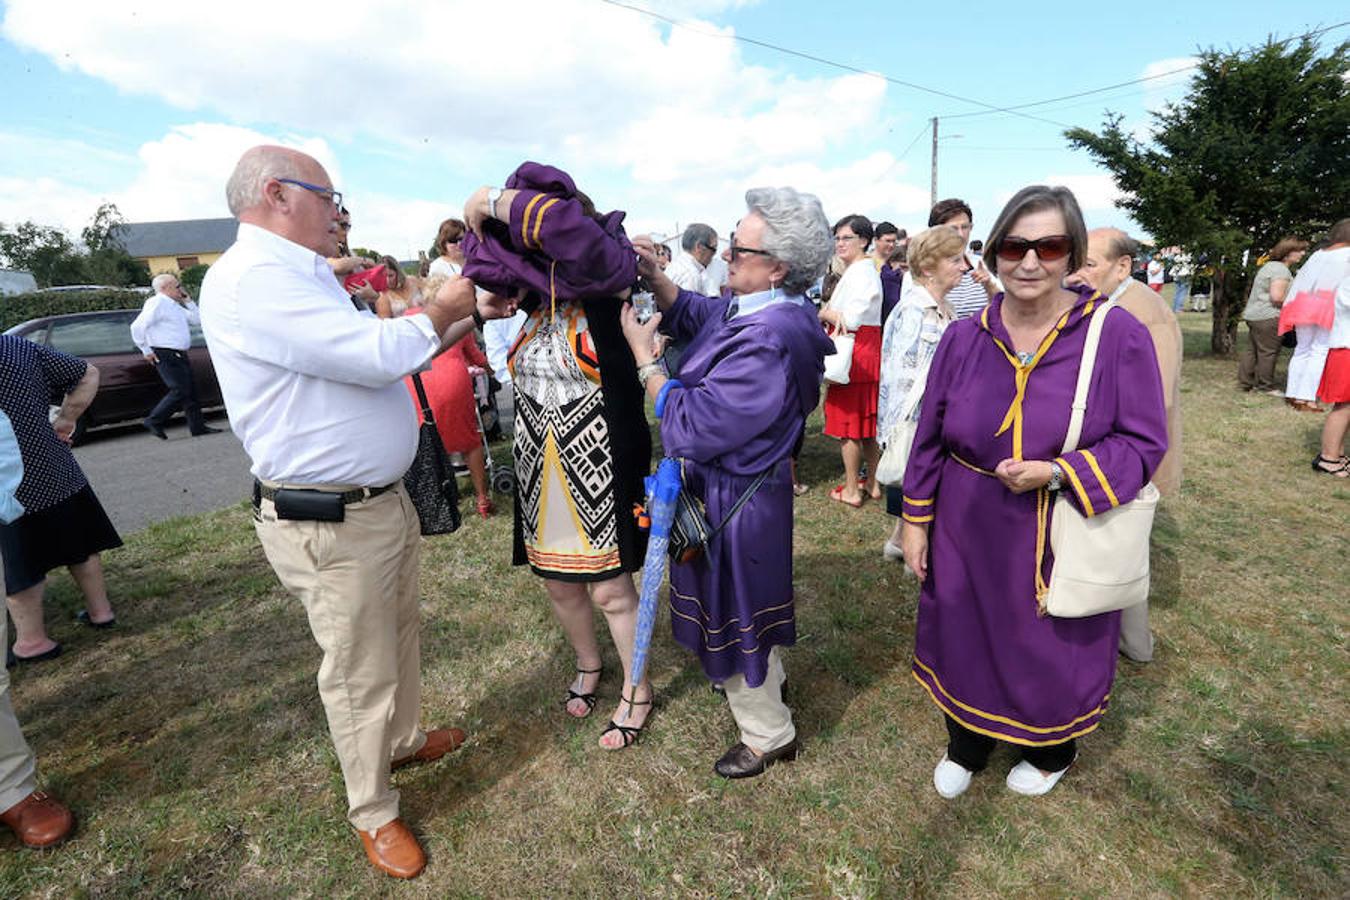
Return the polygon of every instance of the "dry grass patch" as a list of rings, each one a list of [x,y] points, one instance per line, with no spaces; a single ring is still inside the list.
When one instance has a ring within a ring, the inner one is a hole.
[[[424,721],[463,724],[474,737],[447,761],[397,774],[405,814],[425,840],[432,864],[418,881],[398,884],[371,871],[343,817],[342,787],[313,680],[319,657],[298,604],[283,593],[264,562],[245,507],[154,526],[106,559],[122,626],[105,636],[64,625],[79,604],[68,578],[55,577],[48,612],[68,652],[60,661],[15,672],[13,696],[46,782],[78,811],[82,827],[74,842],[52,853],[21,852],[11,838],[0,839],[0,895],[269,897],[402,896],[1005,896],[1346,896],[1347,789],[1339,762],[1348,750],[1344,544],[1350,489],[1310,472],[1320,420],[1234,389],[1234,361],[1206,356],[1206,317],[1186,315],[1186,487],[1155,531],[1154,621],[1159,658],[1147,667],[1122,662],[1111,711],[1066,782],[1041,801],[1012,796],[1001,783],[1012,756],[1002,751],[959,802],[941,801],[930,784],[944,738],[937,712],[908,675],[918,585],[879,553],[890,524],[877,503],[855,512],[825,497],[842,472],[834,444],[816,433],[807,443],[801,471],[814,486],[797,507],[798,646],[788,654],[789,694],[805,749],[800,761],[743,784],[714,777],[710,764],[737,736],[729,714],[662,622],[651,665],[659,702],[641,747],[607,754],[594,743],[618,692],[617,657],[609,651],[596,716],[571,721],[559,703],[573,663],[536,578],[509,565],[510,515],[484,522],[469,514],[459,535],[426,541],[423,574]]]

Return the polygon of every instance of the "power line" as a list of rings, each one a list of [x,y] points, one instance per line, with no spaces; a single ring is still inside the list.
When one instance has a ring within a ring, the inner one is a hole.
[[[1067,129],[1073,127],[1060,122],[918,84],[881,73],[867,70],[805,52],[736,34],[727,35],[698,28],[681,21],[644,8],[615,0],[598,0],[602,3],[628,10],[707,37],[733,40],[814,62],[818,64],[885,81],[889,83],[934,95],[982,107],[991,112],[1001,112]]]
[[[904,151],[897,157],[896,162],[903,160],[916,144],[928,131],[930,127],[929,123],[925,122],[916,135],[906,147]]]
[[[1114,84],[1053,98],[1010,106],[1006,110],[1018,110],[1047,105],[1066,100],[1074,99],[1146,82],[1189,71],[1198,67],[1199,63],[1195,62],[1188,65],[1164,72]],[[1350,24],[1348,20],[1274,42],[1279,46],[1296,40],[1309,39]],[[992,114],[997,111],[988,110],[951,114],[939,117],[945,119],[962,118]]]

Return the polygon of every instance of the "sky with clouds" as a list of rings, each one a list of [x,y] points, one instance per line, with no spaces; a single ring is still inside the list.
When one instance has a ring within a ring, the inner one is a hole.
[[[398,0],[349,6],[311,0],[243,0],[211,4],[181,0],[6,0],[0,4],[0,78],[6,86],[0,133],[0,223],[29,219],[78,232],[101,201],[115,201],[129,222],[225,216],[224,184],[240,152],[256,143],[277,142],[301,148],[324,163],[354,214],[353,242],[408,259],[429,245],[441,218],[459,214],[466,196],[482,184],[498,184],[526,158],[560,165],[604,208],[625,209],[629,231],[669,234],[691,221],[709,221],[723,236],[743,210],[743,191],[762,184],[787,184],[819,195],[832,219],[857,211],[914,230],[924,225],[929,204],[930,117],[939,116],[939,197],[961,196],[974,207],[978,237],[1013,191],[1035,181],[1065,184],[1076,192],[1091,225],[1132,225],[1116,208],[1111,178],[1063,141],[1063,125],[1098,126],[1109,109],[1146,136],[1149,110],[1185,93],[1189,73],[1027,110],[1039,119],[1017,117],[879,78],[871,73],[995,106],[1027,103],[1182,68],[1199,46],[1240,47],[1334,23],[1325,4],[1291,0],[1283,6],[1215,0],[1092,7],[1052,20],[1028,6],[901,4],[885,7],[785,0],[624,0],[678,22],[674,24],[601,0]],[[861,74],[764,47],[764,42],[836,62]]]

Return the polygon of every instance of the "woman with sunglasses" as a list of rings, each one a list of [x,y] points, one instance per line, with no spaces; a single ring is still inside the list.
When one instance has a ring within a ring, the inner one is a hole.
[[[834,334],[854,334],[852,362],[847,384],[831,384],[826,393],[824,434],[839,439],[845,473],[843,483],[831,490],[829,498],[854,508],[860,508],[868,495],[877,500],[881,495],[875,479],[876,466],[880,455],[876,437],[881,348],[882,283],[875,265],[867,252],[874,233],[870,221],[862,215],[848,215],[834,225],[835,253],[846,267],[827,304],[819,313],[820,320],[828,325]],[[860,475],[864,459],[867,465],[866,484],[861,484]]]
[[[986,245],[1004,289],[981,314],[948,327],[933,360],[903,487],[901,544],[906,563],[923,581],[917,617],[914,675],[944,715],[949,742],[933,774],[938,793],[949,800],[964,792],[1000,740],[1017,746],[1023,758],[1006,777],[1010,791],[1040,795],[1054,787],[1077,757],[1076,739],[1096,729],[1106,708],[1115,672],[1120,614],[1116,612],[1078,619],[1045,616],[1040,606],[1054,562],[1048,550],[1051,506],[1059,491],[1087,518],[1131,501],[1150,478],[1166,450],[1166,417],[1159,369],[1148,330],[1126,311],[1109,308],[1105,313],[1078,449],[1062,453],[1086,335],[1107,300],[1089,287],[1065,289],[1064,277],[1082,266],[1088,239],[1077,201],[1066,188],[1035,185],[1017,192],[996,220]]]
[[[782,700],[783,668],[780,649],[796,642],[791,566],[793,494],[790,458],[806,418],[817,405],[825,355],[834,351],[803,294],[825,271],[831,252],[829,226],[817,198],[786,188],[758,188],[746,193],[748,213],[738,224],[726,258],[731,296],[710,297],[680,289],[659,270],[651,241],[638,238],[639,272],[650,282],[660,312],[641,325],[632,306],[623,309],[622,325],[648,397],[654,402],[665,454],[683,459],[684,486],[704,504],[710,526],[723,528],[697,560],[673,564],[670,571],[672,624],[675,639],[698,655],[707,677],[722,684],[741,737],[713,766],[725,778],[752,777],[777,761],[795,757],[797,741],[791,712]],[[673,380],[661,372],[652,351],[656,328],[687,345]]]
[[[455,276],[461,274],[465,259],[462,249],[462,240],[466,230],[464,222],[454,218],[448,218],[440,224],[432,249],[436,256],[432,261],[428,269],[428,276],[441,275],[447,277]]]

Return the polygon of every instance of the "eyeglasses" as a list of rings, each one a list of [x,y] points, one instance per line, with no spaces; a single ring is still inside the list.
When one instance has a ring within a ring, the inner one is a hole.
[[[331,201],[335,207],[342,208],[342,193],[333,189],[320,186],[294,179],[286,178],[277,178],[276,180],[281,183],[293,185],[322,196],[327,196]]]
[[[1034,240],[1016,237],[1004,237],[1000,242],[996,252],[998,258],[1011,262],[1021,261],[1028,250],[1034,250],[1040,261],[1053,261],[1061,259],[1070,254],[1073,246],[1071,237],[1067,235],[1052,235]]]
[[[772,257],[772,254],[764,250],[744,247],[731,244],[728,251],[731,262],[735,262],[738,256],[745,255],[754,255],[768,257]]]
[[[711,252],[716,253],[718,249],[716,245],[701,242],[699,245]]]
[[[853,241],[862,239],[857,235],[837,235],[833,238],[836,243]]]

